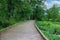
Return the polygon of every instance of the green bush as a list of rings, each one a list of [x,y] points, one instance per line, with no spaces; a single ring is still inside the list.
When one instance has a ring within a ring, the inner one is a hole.
[[[4,20],[0,19],[0,29],[5,28],[11,24],[6,20]]]
[[[56,36],[59,35],[60,35],[60,26],[58,22],[45,21],[36,21],[36,23],[40,30],[42,30],[43,33],[51,40],[59,40],[60,38],[60,37]]]
[[[42,31],[49,40],[60,40],[60,36],[59,38],[56,34],[51,34],[45,31]]]

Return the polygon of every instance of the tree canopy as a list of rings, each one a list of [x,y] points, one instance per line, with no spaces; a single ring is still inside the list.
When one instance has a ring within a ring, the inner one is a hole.
[[[7,26],[11,25],[15,23],[23,20],[23,21],[26,20],[32,20],[30,19],[39,20],[41,21],[42,20],[50,20],[51,19],[53,21],[60,21],[59,7],[58,7],[54,5],[52,8],[45,10],[46,8],[45,9],[46,5],[44,5],[45,0],[0,0],[0,24],[2,28],[3,26],[3,28]],[[45,15],[46,14],[48,15]]]

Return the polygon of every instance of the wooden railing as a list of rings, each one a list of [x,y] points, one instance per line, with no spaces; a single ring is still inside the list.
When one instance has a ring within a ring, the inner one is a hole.
[[[35,26],[37,30],[44,39],[45,40],[49,40],[43,33],[38,27],[35,23]]]

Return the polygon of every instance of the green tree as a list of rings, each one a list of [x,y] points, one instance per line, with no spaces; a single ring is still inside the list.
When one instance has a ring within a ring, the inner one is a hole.
[[[53,5],[53,7],[47,10],[48,16],[48,20],[56,21],[57,16],[58,18],[59,12],[59,8],[55,5]]]
[[[42,20],[44,15],[44,10],[43,6],[44,2],[43,1],[45,0],[0,0],[0,24],[1,28],[4,27],[6,27],[19,21],[24,20],[29,20],[34,18],[35,19],[41,20],[40,19]]]
[[[32,14],[33,19],[42,20],[42,18],[41,18],[44,14],[44,6],[43,8],[44,4],[44,1],[46,0],[32,0],[29,2],[33,10],[33,16]]]

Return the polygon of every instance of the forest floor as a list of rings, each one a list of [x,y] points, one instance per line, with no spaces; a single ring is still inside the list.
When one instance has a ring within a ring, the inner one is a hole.
[[[44,40],[42,36],[41,36],[37,30],[34,25],[34,21],[32,20],[25,22],[21,24],[18,24],[11,28],[7,30],[1,32],[0,35],[0,40]]]

